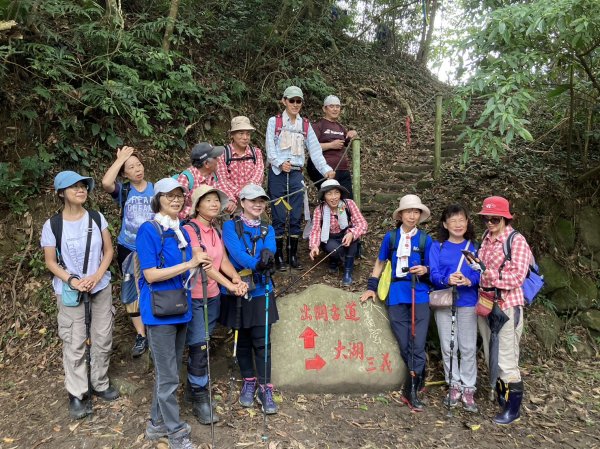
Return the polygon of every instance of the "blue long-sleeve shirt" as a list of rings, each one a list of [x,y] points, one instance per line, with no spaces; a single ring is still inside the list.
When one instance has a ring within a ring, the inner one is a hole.
[[[272,226],[268,226],[268,232],[264,239],[260,237],[256,242],[256,248],[253,256],[247,252],[246,245],[252,249],[251,238],[259,235],[261,231],[260,227],[250,227],[243,223],[243,236],[240,238],[236,232],[234,219],[224,222],[222,233],[223,241],[228,252],[230,260],[236,270],[250,269],[255,271],[257,265],[260,260],[260,254],[263,248],[267,248],[274,253],[276,251],[275,234]],[[255,290],[249,291],[249,295],[256,297],[265,295],[265,287],[264,282],[255,282]],[[274,289],[271,281],[270,286],[270,291]],[[245,239],[245,242],[241,239]]]
[[[275,135],[276,121],[276,117],[271,117],[268,122],[266,137],[266,144],[267,160],[270,165],[273,172],[277,175],[281,173],[281,165],[285,162],[289,160],[292,166],[303,167],[305,164],[305,155],[303,151],[301,155],[291,155],[291,149],[282,150],[279,146],[280,137]],[[322,149],[317,137],[311,125],[309,123],[308,132],[305,141],[305,145],[308,150],[310,157],[318,171],[323,175],[328,172],[333,170],[327,163],[323,155]],[[282,131],[290,126],[287,114],[282,113],[283,126]],[[299,114],[296,118],[296,123],[303,120]]]
[[[466,241],[459,243],[453,243],[449,241],[444,241],[443,243],[435,242],[431,247],[429,253],[430,275],[430,280],[436,290],[452,287],[448,283],[450,275],[456,272],[462,255],[461,251],[465,249]],[[456,305],[459,307],[472,307],[476,305],[477,301],[477,290],[479,282],[480,273],[474,270],[469,266],[467,261],[463,261],[460,272],[472,282],[471,287],[463,286],[457,287],[458,297]],[[475,253],[476,249],[473,242],[469,242],[468,250]]]

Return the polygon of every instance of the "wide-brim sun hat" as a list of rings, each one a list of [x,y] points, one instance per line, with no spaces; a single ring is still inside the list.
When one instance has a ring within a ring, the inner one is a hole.
[[[268,196],[262,187],[256,184],[248,184],[243,187],[239,194],[240,201],[245,199],[252,200],[259,198],[263,198],[268,201],[269,197]]]
[[[177,188],[182,189],[184,195],[188,193],[188,189],[180,184],[175,179],[171,178],[163,178],[154,184],[154,197],[156,197],[163,192],[165,194],[170,192]]]
[[[230,128],[228,133],[232,133],[238,131],[253,131],[256,129],[252,126],[248,117],[242,116],[237,116],[232,119]]]
[[[500,216],[509,219],[514,218],[510,212],[510,206],[508,200],[500,196],[492,196],[487,198],[483,200],[482,210],[477,215]]]
[[[227,195],[222,191],[218,189],[205,184],[202,184],[193,190],[192,194],[191,205],[191,209],[188,215],[193,219],[196,215],[196,211],[198,202],[205,196],[210,193],[215,193],[218,195],[221,205],[220,213],[224,210],[229,202]]]
[[[421,210],[421,214],[419,220],[419,224],[424,222],[430,218],[431,213],[428,207],[423,204],[420,198],[416,195],[412,194],[404,195],[400,200],[399,206],[393,213],[393,220],[401,220],[401,211],[408,209],[417,209]]]
[[[87,187],[88,192],[92,191],[95,185],[93,178],[89,177],[83,176],[73,171],[62,171],[55,176],[54,183],[54,188],[56,192],[67,188],[81,181],[85,183]]]
[[[321,187],[318,192],[318,200],[323,201],[326,193],[331,190],[335,189],[339,190],[341,194],[341,198],[344,199],[349,196],[349,191],[344,187],[335,179],[330,179],[325,181],[321,185]]]

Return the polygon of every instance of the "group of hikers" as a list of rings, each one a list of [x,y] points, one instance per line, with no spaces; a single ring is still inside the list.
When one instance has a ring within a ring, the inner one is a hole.
[[[343,266],[342,286],[352,285],[353,265],[368,224],[352,198],[352,182],[346,154],[350,141],[358,135],[340,124],[341,101],[331,94],[323,102],[324,118],[313,124],[299,115],[304,99],[302,89],[290,85],[282,95],[283,112],[269,119],[266,132],[267,192],[262,188],[265,166],[261,150],[250,143],[254,128],[246,116],[233,117],[229,131],[230,143],[221,148],[202,141],[191,149],[191,165],[177,176],[153,183],[146,180],[142,155],[132,147],[122,147],[102,180],[102,187],[121,208],[121,227],[117,240],[117,260],[123,276],[121,297],[137,334],[131,354],[136,358],[150,348],[156,374],[150,416],[145,432],[147,439],[168,438],[170,448],[196,448],[190,438],[191,427],[181,419],[177,395],[184,348],[188,347],[187,374],[184,396],[200,423],[213,425],[219,418],[213,407],[210,372],[210,337],[217,322],[235,330],[235,355],[243,382],[238,401],[244,407],[261,406],[264,416],[278,412],[271,381],[270,328],[279,319],[271,277],[278,271],[303,268],[297,253],[302,233],[302,217],[310,219],[303,167],[319,190],[308,235],[310,260],[324,252],[331,274]],[[508,200],[500,197],[487,197],[479,214],[488,228],[480,247],[475,243],[469,211],[459,205],[448,206],[440,219],[438,243],[417,226],[431,216],[417,195],[404,195],[393,215],[397,227],[385,235],[362,301],[376,298],[381,274],[390,271],[386,301],[390,324],[410,374],[403,390],[403,400],[414,412],[424,409],[420,396],[425,380],[425,342],[430,317],[429,290],[450,290],[452,307],[435,308],[449,392],[444,401],[449,408],[462,403],[467,411],[475,411],[477,329],[482,333],[486,353],[491,331],[487,319],[476,314],[483,293],[502,309],[509,321],[499,330],[497,397],[502,410],[493,420],[503,425],[518,419],[523,390],[518,364],[524,302],[521,287],[532,257],[524,237],[515,235],[511,260],[504,258],[503,244],[512,231]],[[63,344],[63,361],[70,416],[76,420],[92,413],[92,394],[110,402],[120,395],[109,383],[108,372],[115,309],[112,304],[109,267],[114,253],[107,222],[102,214],[84,207],[95,180],[69,170],[55,176],[54,187],[63,209],[44,223],[41,242],[58,301],[58,331]],[[266,204],[270,204],[272,223],[266,222]],[[306,165],[305,150],[311,155]]]

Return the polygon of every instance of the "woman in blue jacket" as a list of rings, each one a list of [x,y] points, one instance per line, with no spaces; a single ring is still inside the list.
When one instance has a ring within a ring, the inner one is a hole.
[[[444,401],[445,405],[452,407],[457,406],[461,398],[465,410],[472,412],[478,412],[474,399],[477,374],[476,348],[477,336],[477,317],[475,309],[480,274],[467,264],[461,251],[466,250],[475,253],[477,249],[474,242],[474,229],[467,210],[462,205],[454,204],[449,206],[443,211],[440,221],[438,233],[439,241],[433,244],[429,252],[430,280],[436,290],[456,286],[458,295],[456,302],[456,340],[458,344],[454,345],[452,361],[452,379],[449,378],[452,311],[451,307],[437,308],[434,312],[443,356],[445,379],[449,386],[449,392]],[[460,364],[456,352],[460,350]]]
[[[241,190],[239,195],[242,212],[236,219],[225,222],[223,226],[223,240],[228,251],[230,260],[241,275],[243,280],[249,283],[248,298],[241,299],[241,321],[236,324],[238,302],[235,296],[225,296],[222,301],[220,322],[227,327],[239,329],[239,337],[237,349],[237,359],[244,382],[240,395],[239,403],[245,407],[253,407],[255,393],[264,413],[273,414],[277,412],[277,407],[273,399],[273,387],[271,383],[271,341],[265,341],[265,330],[270,335],[270,328],[279,318],[269,274],[273,270],[274,260],[273,254],[276,250],[275,234],[272,226],[264,224],[261,220],[261,216],[265,210],[268,197],[262,187],[254,184],[248,184]],[[269,296],[268,323],[266,321],[266,294]]]
[[[191,297],[190,292],[184,290],[184,277],[188,275],[188,271],[202,264],[207,271],[211,266],[210,259],[206,253],[192,254],[189,235],[179,224],[178,214],[183,207],[186,190],[173,178],[166,178],[157,182],[154,187],[154,196],[151,202],[154,218],[142,224],[137,232],[136,245],[142,276],[140,280],[140,310],[143,324],[147,326],[147,336],[154,363],[155,381],[150,414],[151,418],[146,427],[146,438],[153,440],[168,436],[169,448],[186,449],[197,448],[190,441],[191,427],[180,418],[177,396],[179,381],[179,374],[186,337],[187,325],[192,317]],[[162,291],[176,297],[177,292],[185,291],[188,306],[175,314],[158,313],[158,306],[164,305],[166,301],[159,299],[156,293]]]
[[[380,251],[367,286],[367,290],[361,297],[362,302],[375,299],[379,279],[387,260],[391,260],[392,278],[388,298],[386,299],[389,321],[400,348],[402,358],[410,373],[404,385],[402,399],[413,411],[422,411],[423,405],[417,394],[424,383],[424,373],[426,360],[425,345],[430,316],[429,303],[429,286],[424,277],[428,274],[429,255],[432,239],[425,232],[416,227],[430,217],[430,212],[417,195],[406,195],[401,198],[399,207],[393,212],[393,218],[397,223],[396,229],[386,234],[380,247]]]

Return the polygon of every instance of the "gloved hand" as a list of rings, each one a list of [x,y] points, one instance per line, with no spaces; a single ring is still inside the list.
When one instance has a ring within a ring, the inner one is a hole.
[[[470,268],[475,271],[480,272],[482,271],[480,264],[476,262],[473,262],[469,264],[469,266]]]
[[[274,255],[269,249],[265,248],[260,252],[260,260],[257,264],[255,268],[256,271],[263,274],[267,272],[271,272],[274,266]]]

